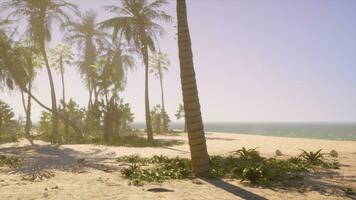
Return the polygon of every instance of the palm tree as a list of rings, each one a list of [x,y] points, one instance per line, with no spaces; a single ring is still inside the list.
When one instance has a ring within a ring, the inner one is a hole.
[[[168,59],[167,54],[163,53],[159,51],[159,52],[152,55],[150,61],[150,72],[153,73],[156,78],[159,79],[160,83],[161,93],[161,99],[163,118],[163,131],[166,132],[168,128],[168,121],[166,115],[165,105],[164,100],[163,81],[163,75],[164,71],[168,71],[168,67],[170,64],[169,60]]]
[[[90,67],[93,74],[93,83],[95,94],[95,99],[98,99],[99,95],[103,96],[107,103],[110,98],[108,96],[119,92],[124,90],[126,82],[127,76],[127,71],[133,68],[135,64],[134,59],[130,53],[132,51],[129,49],[124,49],[119,41],[114,41],[111,43],[106,43],[100,51],[99,59],[92,65]]]
[[[180,103],[177,111],[176,112],[175,116],[177,119],[178,120],[182,118],[184,118],[184,127],[183,131],[186,132],[187,130],[186,122],[185,117],[184,108],[182,103]]]
[[[189,142],[193,167],[193,171],[198,175],[204,175],[208,174],[209,170],[209,156],[207,150],[204,128],[202,119],[201,114],[196,81],[195,76],[195,72],[193,62],[190,37],[188,24],[187,17],[186,4],[185,0],[177,0],[177,10],[178,32],[178,41],[179,53],[181,76],[181,83],[182,87],[184,108],[186,121],[187,125]]]
[[[66,28],[65,39],[67,42],[76,44],[77,48],[82,52],[82,60],[78,64],[79,69],[80,73],[84,76],[88,90],[89,94],[89,99],[88,106],[92,105],[92,97],[93,91],[96,95],[97,91],[94,91],[95,86],[93,84],[94,81],[92,76],[94,72],[91,70],[90,66],[94,64],[98,53],[98,49],[102,46],[105,41],[107,34],[100,29],[97,25],[97,14],[93,11],[89,11],[82,14],[80,13],[78,14],[79,20],[75,21],[71,21],[66,24]]]
[[[31,145],[33,145],[33,139],[30,132],[31,130],[32,125],[31,116],[31,106],[32,108],[31,99],[32,87],[32,83],[35,78],[36,74],[36,69],[40,67],[41,63],[40,59],[39,58],[39,51],[31,41],[25,38],[26,39],[21,40],[17,46],[16,47],[20,51],[23,58],[23,62],[24,70],[26,70],[26,74],[28,74],[27,83],[27,88],[28,92],[27,97],[27,104],[24,95],[24,91],[20,88],[21,91],[22,101],[26,116],[25,130],[25,134],[28,140],[30,141]]]
[[[126,51],[121,47],[121,43],[118,41],[114,41],[106,45],[102,50],[104,52],[100,56],[97,62],[92,66],[91,66],[94,70],[96,83],[94,85],[99,88],[95,88],[98,94],[94,95],[101,95],[104,99],[102,103],[104,110],[104,141],[107,143],[112,142],[113,136],[115,132],[119,133],[121,127],[117,127],[118,124],[116,120],[118,120],[120,111],[118,106],[122,104],[122,99],[119,98],[118,93],[124,89],[126,81],[126,75],[128,70],[133,68],[134,64],[134,60],[132,56]],[[99,97],[95,97],[96,99]]]
[[[73,60],[73,57],[71,51],[71,47],[68,45],[59,43],[55,48],[51,49],[50,50],[50,60],[52,64],[53,67],[61,74],[62,90],[62,97],[63,111],[65,116],[68,117],[66,110],[66,104],[65,85],[64,75],[65,71],[65,64],[68,65],[72,64]],[[66,135],[69,131],[69,127],[68,124],[65,124],[65,130],[64,134]]]
[[[58,117],[56,97],[53,79],[51,70],[47,55],[46,48],[46,42],[49,42],[51,39],[51,26],[53,21],[58,21],[63,25],[69,19],[65,9],[69,9],[76,10],[76,6],[72,4],[68,3],[63,0],[25,0],[27,1],[19,0],[9,0],[3,4],[3,7],[14,10],[10,14],[10,16],[16,16],[26,18],[28,23],[27,33],[29,34],[29,38],[32,39],[39,48],[43,56],[49,80],[51,91],[52,110],[53,112],[52,118],[53,123],[52,136],[52,142],[57,144],[58,136]]]
[[[22,91],[26,93],[38,104],[43,108],[49,112],[54,113],[54,111],[50,108],[45,105],[39,100],[27,89],[26,85],[31,77],[26,69],[26,56],[24,56],[23,50],[18,46],[16,47],[17,42],[13,41],[13,39],[2,32],[0,32],[0,90],[6,86],[10,89],[14,89],[15,86],[18,86]],[[73,128],[76,133],[82,135],[82,131],[75,123],[59,113],[58,112],[58,117],[62,119],[66,123]]]
[[[148,83],[149,63],[149,50],[154,51],[155,49],[155,41],[157,41],[157,34],[161,36],[164,32],[163,28],[155,22],[158,20],[166,22],[171,22],[171,17],[159,8],[168,2],[165,0],[153,0],[151,3],[147,0],[121,0],[122,6],[107,6],[106,9],[113,13],[118,15],[118,16],[107,20],[101,23],[101,26],[105,28],[113,28],[113,39],[115,40],[119,32],[125,36],[128,42],[130,42],[140,51],[145,67],[145,113],[146,119],[147,137],[149,141],[153,141],[153,135],[150,114]]]

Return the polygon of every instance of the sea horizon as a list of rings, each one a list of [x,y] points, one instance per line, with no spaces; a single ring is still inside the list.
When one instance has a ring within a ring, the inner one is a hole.
[[[206,132],[218,132],[236,134],[261,135],[268,136],[288,137],[297,138],[323,139],[332,140],[337,140],[356,141],[356,122],[205,122],[204,127]],[[182,122],[170,122],[170,129],[184,129],[184,123]],[[132,128],[136,128],[141,129],[145,128],[145,122],[133,122],[131,125]]]

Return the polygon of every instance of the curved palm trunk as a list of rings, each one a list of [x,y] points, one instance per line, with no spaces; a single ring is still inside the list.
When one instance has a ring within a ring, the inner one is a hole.
[[[77,125],[77,124],[67,118],[59,113],[57,113],[57,116],[63,120],[64,122],[65,123],[69,125],[78,135],[83,135],[82,131],[81,130]],[[52,113],[53,115],[53,110],[45,105],[40,101],[31,93],[25,88],[22,87],[22,90],[26,93],[39,105],[46,110]]]
[[[142,49],[142,52],[144,61],[145,69],[145,115],[146,121],[147,137],[148,141],[152,141],[153,139],[153,135],[151,119],[150,111],[149,98],[148,79],[149,70],[148,55],[148,48],[146,43]]]
[[[60,66],[61,76],[62,88],[62,92],[63,108],[64,115],[67,119],[68,118],[68,114],[66,110],[66,100],[65,89],[64,72],[63,59],[61,54],[60,59]],[[69,132],[69,127],[67,123],[65,123],[64,135],[65,134],[66,136]]]
[[[188,133],[189,143],[190,147],[193,170],[196,175],[201,176],[207,175],[209,171],[209,156],[207,150],[204,128],[202,120],[201,114],[194,68],[192,55],[191,44],[188,25],[187,19],[186,4],[185,0],[177,0],[177,9],[178,31],[178,39],[179,53],[181,76],[181,82],[183,94],[183,99],[186,122]]]
[[[53,79],[49,64],[46,52],[44,43],[42,43],[41,46],[41,50],[44,58],[47,71],[49,79],[51,92],[52,111],[53,112],[52,117],[52,123],[53,121],[52,128],[52,143],[58,143],[58,113],[57,108],[56,97]]]

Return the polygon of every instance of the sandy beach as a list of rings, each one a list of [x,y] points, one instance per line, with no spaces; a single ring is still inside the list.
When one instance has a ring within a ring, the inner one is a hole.
[[[41,141],[36,141],[32,148],[25,139],[15,143],[0,144],[0,153],[20,155],[24,160],[26,166],[17,171],[5,168],[0,168],[0,199],[109,199],[194,199],[198,200],[209,199],[350,199],[354,197],[348,196],[339,188],[347,186],[356,189],[356,142],[350,141],[337,141],[313,139],[291,138],[221,133],[206,133],[209,155],[226,155],[233,151],[242,147],[252,148],[257,147],[263,156],[274,156],[274,152],[278,149],[286,156],[298,155],[302,150],[313,150],[323,149],[323,152],[328,152],[333,149],[339,153],[340,169],[333,170],[327,176],[319,177],[306,177],[304,186],[295,190],[267,188],[252,186],[246,183],[242,183],[238,180],[174,180],[158,184],[147,183],[143,186],[131,186],[120,174],[120,169],[125,166],[119,165],[114,159],[120,156],[138,154],[144,157],[163,154],[172,157],[178,156],[183,157],[190,157],[186,133],[173,136],[155,136],[155,138],[180,140],[185,143],[180,145],[163,147],[146,147],[142,148],[128,147],[118,147],[88,144],[68,145],[62,145],[57,148]],[[34,182],[23,180],[24,174],[32,170],[43,170],[51,172],[53,176],[42,180],[38,180]],[[148,190],[156,187],[168,189],[164,192],[152,192]]]

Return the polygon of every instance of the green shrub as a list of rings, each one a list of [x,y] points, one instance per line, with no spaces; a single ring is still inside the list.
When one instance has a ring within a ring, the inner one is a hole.
[[[334,158],[338,157],[338,152],[335,150],[331,150],[329,154],[331,157],[336,157]]]
[[[249,166],[245,168],[244,167],[241,177],[242,177],[241,181],[248,180],[252,183],[254,184],[258,182],[263,176],[262,171],[260,167],[253,166]]]
[[[16,120],[15,117],[15,113],[14,113],[12,108],[6,103],[0,100],[0,142],[16,142],[21,135],[23,131],[22,130],[22,125],[20,120]]]
[[[130,158],[128,157],[120,159],[123,160],[131,160],[132,162],[129,167],[122,169],[121,173],[125,177],[130,179],[132,184],[137,185],[141,185],[145,182],[159,182],[170,179],[183,179],[192,176],[192,172],[190,160],[177,157],[178,158],[169,158],[165,156],[155,156],[150,159],[143,159],[135,156]],[[142,164],[147,162],[155,165],[148,168],[143,168]]]
[[[21,165],[21,161],[20,158],[16,157],[7,156],[3,155],[0,155],[0,166],[7,166],[11,168],[16,168],[20,166]]]
[[[117,161],[121,162],[125,162],[137,164],[146,164],[148,160],[148,159],[140,157],[138,154],[133,154],[135,155],[124,156],[117,158]]]
[[[322,149],[317,150],[316,152],[312,151],[306,152],[308,151],[302,150],[302,154],[301,152],[300,157],[304,159],[306,161],[311,164],[318,164],[323,162],[324,154],[321,153]]]
[[[242,147],[242,148],[238,150],[233,152],[234,154],[239,156],[241,158],[245,160],[253,160],[258,161],[256,160],[261,160],[261,157],[258,151],[256,151],[257,147],[256,148],[248,149],[244,148],[246,147]]]
[[[282,156],[283,155],[281,151],[277,149],[275,152],[275,156]]]
[[[233,169],[237,171],[241,171],[240,175],[241,174],[243,169],[240,167],[244,165],[238,165],[239,163],[246,162],[246,161],[238,157],[230,156],[225,157],[218,155],[215,156],[210,156],[210,174],[213,176],[225,178],[231,177],[234,173],[232,171]],[[234,177],[237,178],[241,178],[239,177]]]
[[[292,157],[288,159],[269,158],[265,158],[254,152],[256,149],[251,149],[247,150],[243,147],[239,152],[229,156],[221,156],[219,155],[210,157],[210,173],[213,177],[242,179],[241,181],[247,180],[254,184],[284,183],[286,181],[300,178],[300,172],[311,172],[316,167],[327,168],[334,167],[339,164],[335,161],[331,162],[317,156],[321,162],[313,162],[311,165],[310,161],[301,156],[296,157]],[[141,185],[145,182],[159,182],[170,179],[181,179],[193,177],[190,159],[183,159],[178,157],[174,158],[169,158],[166,156],[160,155],[156,155],[150,158],[142,158],[137,155],[118,157],[118,161],[131,163],[130,166],[122,170],[123,176],[131,180],[131,183],[137,185]]]

